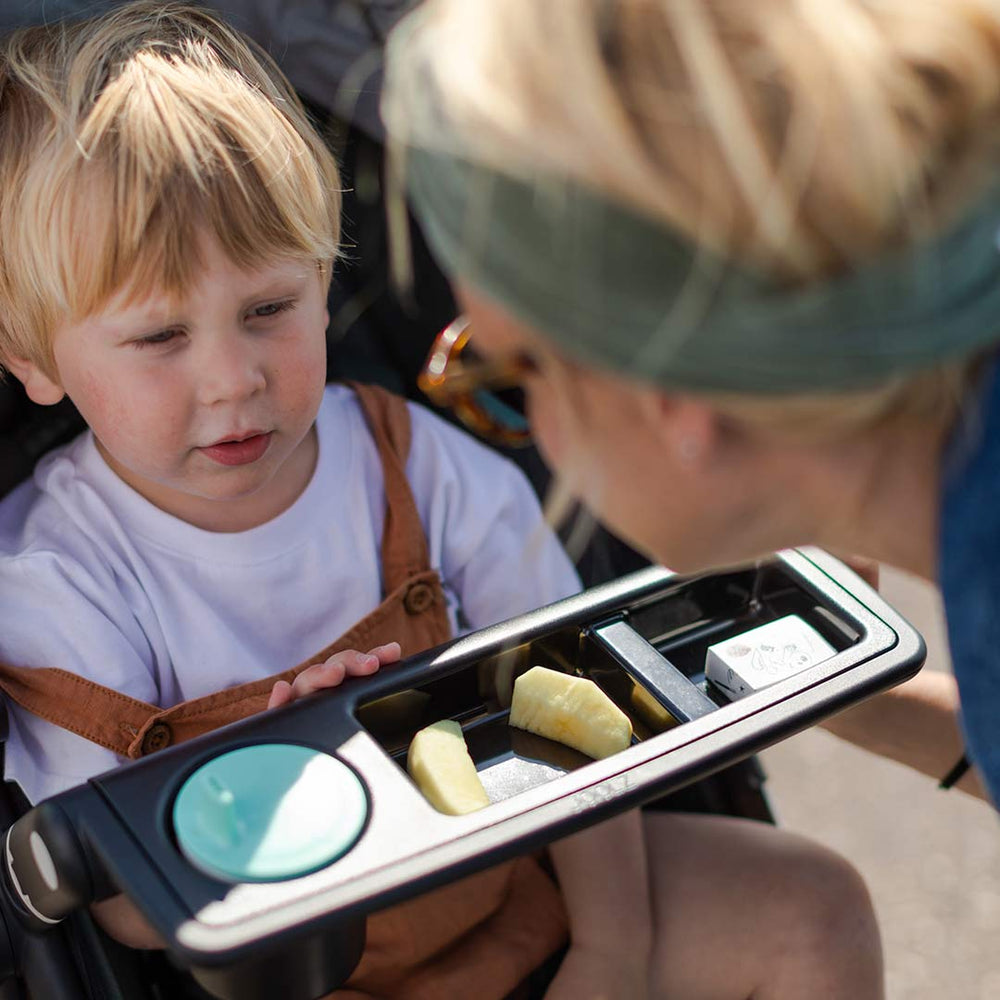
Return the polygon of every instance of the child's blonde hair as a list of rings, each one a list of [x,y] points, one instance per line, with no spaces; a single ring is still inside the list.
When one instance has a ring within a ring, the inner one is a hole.
[[[214,236],[235,264],[249,267],[283,255],[314,259],[328,277],[337,250],[341,202],[336,162],[313,127],[289,83],[266,54],[218,18],[192,5],[142,1],[92,19],[27,28],[10,35],[0,48],[0,361],[19,356],[52,371],[51,336],[58,322],[83,319],[120,292],[136,298],[156,290],[178,294],[198,269],[198,237],[202,230]]]
[[[565,175],[605,191],[719,252],[762,269],[791,284],[806,283],[850,268],[942,225],[996,176],[1000,138],[1000,2],[993,0],[538,0],[429,0],[416,28],[400,48],[384,110],[391,133],[418,145],[441,146],[516,173],[519,164]],[[758,424],[836,425],[870,425],[899,413],[940,414],[960,397],[969,366],[951,366],[860,393],[772,400],[717,398],[718,408]]]

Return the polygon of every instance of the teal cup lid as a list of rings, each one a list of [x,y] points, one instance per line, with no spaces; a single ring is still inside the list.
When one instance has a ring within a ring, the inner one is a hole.
[[[195,867],[213,877],[235,882],[264,882],[296,878],[330,864],[350,850],[360,836],[369,812],[365,787],[353,770],[332,755],[296,744],[266,743],[250,745],[219,755],[201,766],[185,781],[175,800],[172,819],[178,845],[185,858]]]

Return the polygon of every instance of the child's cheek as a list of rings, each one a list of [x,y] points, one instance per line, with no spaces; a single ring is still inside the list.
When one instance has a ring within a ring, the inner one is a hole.
[[[127,378],[121,378],[119,373],[112,369],[108,373],[83,369],[67,380],[66,387],[67,394],[87,424],[101,440],[110,441],[123,435],[127,436],[132,425],[143,421],[150,402],[148,396],[143,407],[137,407],[136,393],[129,391],[131,384]]]

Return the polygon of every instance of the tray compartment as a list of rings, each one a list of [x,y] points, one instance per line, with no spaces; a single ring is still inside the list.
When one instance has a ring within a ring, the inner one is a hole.
[[[647,721],[655,728],[670,728],[675,724],[702,717],[719,707],[706,694],[657,649],[623,619],[618,619],[594,628],[591,633],[593,640],[609,653],[613,660],[622,666],[637,688],[629,693],[630,704],[643,704],[645,716],[650,709],[650,700],[660,706],[667,715],[653,711],[653,718]],[[643,698],[639,688],[649,697]]]
[[[704,667],[708,647],[751,629],[791,614],[797,615],[818,631],[838,653],[860,641],[861,636],[851,622],[792,576],[783,564],[769,561],[759,566],[691,581],[678,587],[674,593],[644,602],[628,611],[626,618],[629,625],[683,674],[720,705],[726,698],[704,679]]]
[[[632,693],[636,686],[625,669],[608,655],[598,656],[581,652],[594,642],[579,626],[571,626],[505,649],[494,655],[459,668],[448,675],[374,701],[359,704],[355,717],[404,771],[409,744],[418,729],[444,718],[460,722],[471,757],[493,803],[547,782],[591,762],[591,758],[562,744],[511,727],[507,722],[515,678],[537,665],[594,680],[631,720],[636,740],[650,735]]]
[[[356,718],[405,772],[409,742],[420,728],[445,718],[460,722],[470,754],[493,803],[548,782],[591,762],[589,757],[558,743],[509,727],[508,718],[514,680],[536,664],[593,680],[632,721],[634,742],[640,742],[685,722],[704,717],[729,702],[727,697],[703,677],[708,646],[789,614],[798,614],[824,636],[838,652],[861,639],[854,627],[794,578],[779,562],[704,577],[669,582],[658,594],[649,596],[603,620],[562,627],[456,669],[446,675],[357,706]]]

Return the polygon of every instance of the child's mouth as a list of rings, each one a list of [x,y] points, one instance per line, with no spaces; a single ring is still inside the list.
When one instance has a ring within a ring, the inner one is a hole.
[[[253,463],[261,458],[269,446],[271,438],[271,432],[250,435],[252,436],[239,440],[221,441],[209,446],[203,447],[199,450],[212,460],[222,465],[235,466]]]

